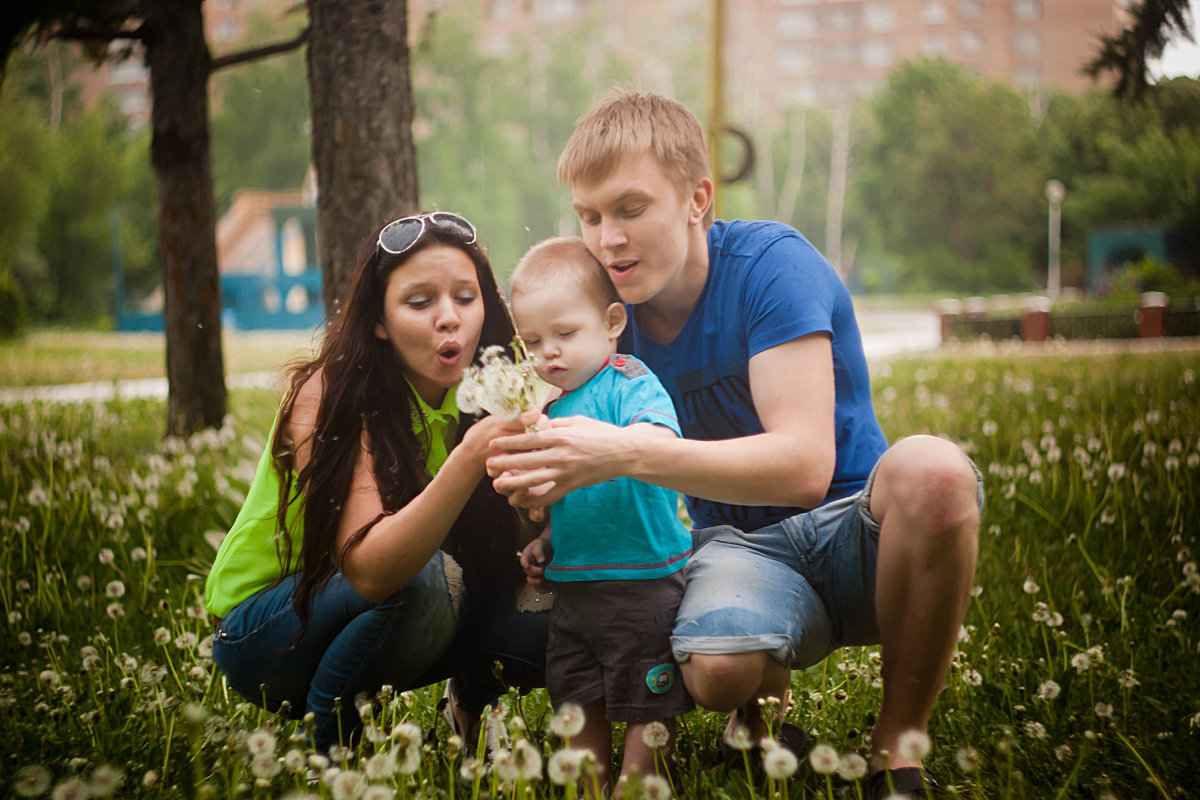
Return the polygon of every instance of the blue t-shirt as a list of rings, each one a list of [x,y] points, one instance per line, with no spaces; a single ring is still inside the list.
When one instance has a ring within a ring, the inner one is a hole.
[[[887,443],[873,410],[867,366],[849,292],[832,267],[808,241],[790,226],[768,221],[716,221],[708,232],[709,270],[704,289],[678,336],[667,345],[644,336],[637,323],[636,307],[630,307],[630,323],[618,346],[638,356],[659,378],[672,398],[685,438],[717,441],[763,433],[750,390],[748,367],[751,356],[808,334],[820,332],[831,334],[835,385],[836,464],[831,486],[821,505],[860,491]],[[749,532],[807,510],[795,507],[733,505],[689,496],[684,497],[696,528],[727,524]]]
[[[555,552],[546,572],[547,579],[560,582],[623,579],[652,579],[672,574],[683,567],[691,550],[691,535],[677,514],[678,493],[630,478],[624,477],[572,491],[551,506],[551,542]],[[672,402],[657,378],[636,358],[612,355],[603,368],[585,384],[553,401],[545,411],[550,418],[584,416],[624,427],[641,422],[660,424],[680,434]]]

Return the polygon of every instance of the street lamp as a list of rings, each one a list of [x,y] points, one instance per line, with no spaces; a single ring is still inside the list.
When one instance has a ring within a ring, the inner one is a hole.
[[[1060,245],[1061,223],[1061,206],[1065,193],[1065,188],[1062,182],[1056,179],[1049,179],[1045,186],[1045,194],[1049,204],[1048,233],[1048,262],[1047,293],[1051,299],[1056,299],[1060,291]]]

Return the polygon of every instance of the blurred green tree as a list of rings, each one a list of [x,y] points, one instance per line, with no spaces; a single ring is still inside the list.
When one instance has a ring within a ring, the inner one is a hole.
[[[1008,87],[978,79],[968,71],[939,60],[910,63],[893,72],[885,86],[872,98],[873,126],[859,154],[860,178],[852,187],[854,202],[869,233],[869,256],[884,255],[897,261],[900,290],[952,290],[962,292],[1026,289],[1034,286],[1034,252],[1045,231],[1045,160],[1038,143],[1036,126],[1025,99]]]

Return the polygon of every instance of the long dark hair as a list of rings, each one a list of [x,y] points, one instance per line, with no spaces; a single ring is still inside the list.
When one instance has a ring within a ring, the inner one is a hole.
[[[450,246],[465,252],[474,264],[485,312],[479,348],[509,344],[515,334],[489,261],[477,244],[467,244],[452,233],[429,224],[414,247],[396,256],[376,247],[378,229],[361,249],[348,294],[338,313],[333,315],[317,356],[291,365],[290,386],[282,406],[271,450],[281,485],[277,514],[281,579],[292,568],[293,542],[287,519],[297,502],[303,529],[300,557],[301,576],[293,594],[293,605],[301,621],[301,638],[307,628],[313,596],[335,575],[337,562],[366,536],[372,526],[388,513],[396,512],[422,491],[431,479],[425,470],[425,444],[413,431],[412,417],[421,413],[392,343],[375,336],[389,275],[420,250],[435,246]],[[517,521],[515,513],[484,478],[477,487],[442,546],[463,568],[463,580],[472,591],[495,592],[519,582],[520,574],[515,559]],[[364,430],[369,438],[374,458],[374,476],[382,497],[384,512],[355,532],[334,557],[343,501],[348,496]],[[295,450],[300,445],[285,434],[301,386],[322,368],[324,387],[312,437],[310,460],[298,474],[295,470]],[[476,419],[464,414],[457,429],[459,439]]]

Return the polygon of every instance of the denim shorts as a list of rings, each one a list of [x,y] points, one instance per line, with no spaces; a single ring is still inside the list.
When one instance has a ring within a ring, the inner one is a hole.
[[[749,533],[730,526],[719,526],[693,531],[694,549],[687,567],[687,586],[670,642],[677,661],[684,662],[693,654],[724,654],[765,651],[782,664],[801,669],[817,663],[841,646],[879,643],[875,606],[875,585],[880,525],[868,510],[877,464],[860,492]],[[982,476],[972,461],[978,484],[979,505],[983,506]]]

